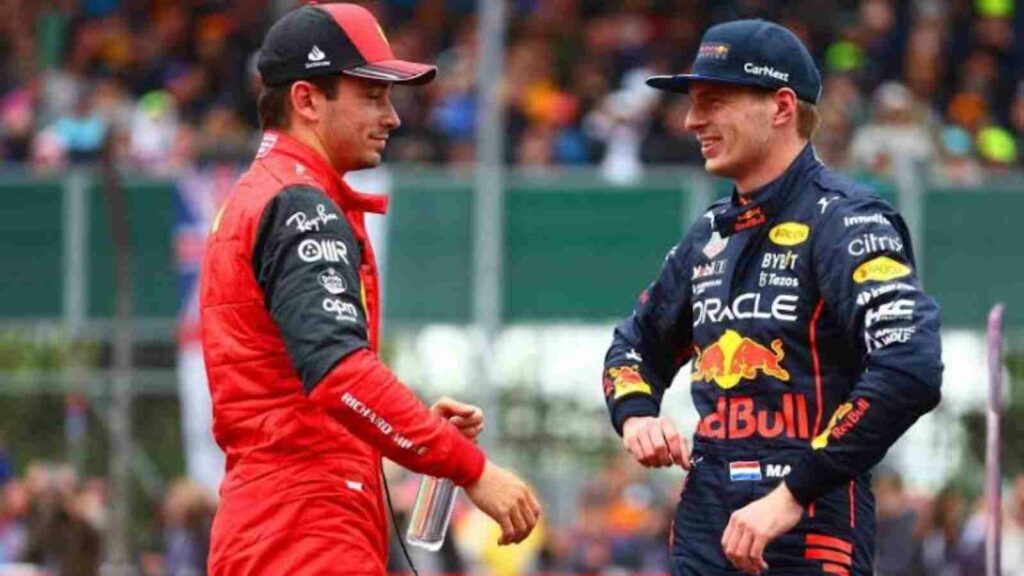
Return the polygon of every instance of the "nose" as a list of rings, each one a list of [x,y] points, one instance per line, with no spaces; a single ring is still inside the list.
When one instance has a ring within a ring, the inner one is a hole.
[[[384,120],[384,125],[387,130],[392,130],[397,129],[401,124],[401,120],[389,97],[386,106],[386,112]]]
[[[687,131],[692,132],[697,132],[701,128],[707,124],[705,116],[698,108],[692,100],[686,114],[684,126]]]

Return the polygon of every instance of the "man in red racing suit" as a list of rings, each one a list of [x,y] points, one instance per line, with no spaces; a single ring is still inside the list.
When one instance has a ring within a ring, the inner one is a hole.
[[[444,399],[429,410],[378,360],[380,302],[378,276],[363,214],[385,212],[387,198],[354,192],[341,178],[346,171],[378,165],[389,132],[400,124],[389,99],[392,83],[426,83],[436,74],[434,67],[395,59],[372,14],[356,5],[335,4],[301,7],[282,18],[267,34],[258,64],[266,87],[260,99],[260,116],[266,132],[251,168],[238,182],[213,223],[201,273],[201,314],[203,345],[213,402],[215,438],[227,455],[227,470],[212,531],[208,572],[216,576],[277,575],[385,574],[388,529],[381,485],[382,455],[416,472],[453,479],[482,510],[502,525],[502,545],[520,541],[531,532],[541,509],[527,484],[489,461],[471,440],[483,426],[479,408]]]

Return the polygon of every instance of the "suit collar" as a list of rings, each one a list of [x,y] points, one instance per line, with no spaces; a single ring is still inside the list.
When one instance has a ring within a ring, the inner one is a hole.
[[[257,159],[270,158],[279,156],[293,159],[306,169],[311,177],[322,186],[325,191],[336,200],[343,209],[353,209],[358,211],[382,214],[386,213],[390,198],[384,195],[360,193],[352,189],[341,177],[320,153],[297,139],[286,134],[276,131],[266,131],[256,156]]]
[[[808,143],[789,166],[779,177],[749,194],[741,196],[734,187],[732,193],[732,197],[724,212],[715,215],[716,229],[722,236],[726,236],[760,226],[769,220],[788,204],[793,196],[799,192],[797,183],[811,170],[821,165],[815,154],[812,145]]]

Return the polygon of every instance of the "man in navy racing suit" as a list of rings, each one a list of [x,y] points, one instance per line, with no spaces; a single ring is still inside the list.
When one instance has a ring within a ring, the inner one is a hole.
[[[613,424],[630,453],[645,467],[680,465],[690,470],[672,529],[671,562],[674,575],[748,574],[872,574],[874,507],[868,473],[898,438],[939,400],[942,371],[938,308],[919,286],[908,229],[898,213],[872,192],[822,165],[809,142],[818,118],[814,107],[821,90],[820,76],[805,46],[787,29],[758,19],[712,26],[703,37],[691,74],[653,77],[647,83],[655,88],[688,93],[692,101],[685,125],[698,137],[707,171],[733,180],[733,195],[713,204],[669,253],[658,278],[642,293],[633,315],[617,327],[606,360],[603,385]],[[682,365],[691,360],[691,393],[700,417],[691,450],[670,419],[659,416],[661,397]]]

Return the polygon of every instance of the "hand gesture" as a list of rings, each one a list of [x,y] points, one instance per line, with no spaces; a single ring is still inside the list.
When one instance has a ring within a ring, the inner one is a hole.
[[[484,418],[482,410],[476,406],[459,402],[448,397],[442,397],[430,407],[431,413],[447,420],[451,423],[468,439],[474,441],[484,428]]]
[[[534,493],[526,483],[510,472],[488,461],[480,478],[473,484],[466,488],[466,493],[475,505],[499,524],[503,533],[497,544],[504,545],[520,542],[528,537],[535,526],[541,514],[541,508]]]
[[[795,499],[783,482],[769,494],[734,512],[731,516],[721,542],[726,555],[736,568],[748,574],[756,575],[769,568],[763,557],[764,549],[769,542],[792,529],[802,518],[803,508]]]
[[[623,443],[625,447],[641,465],[651,468],[662,467],[670,467],[675,463],[686,469],[690,470],[690,448],[687,439],[680,435],[671,419],[667,417],[631,417],[626,420],[623,426]]]

